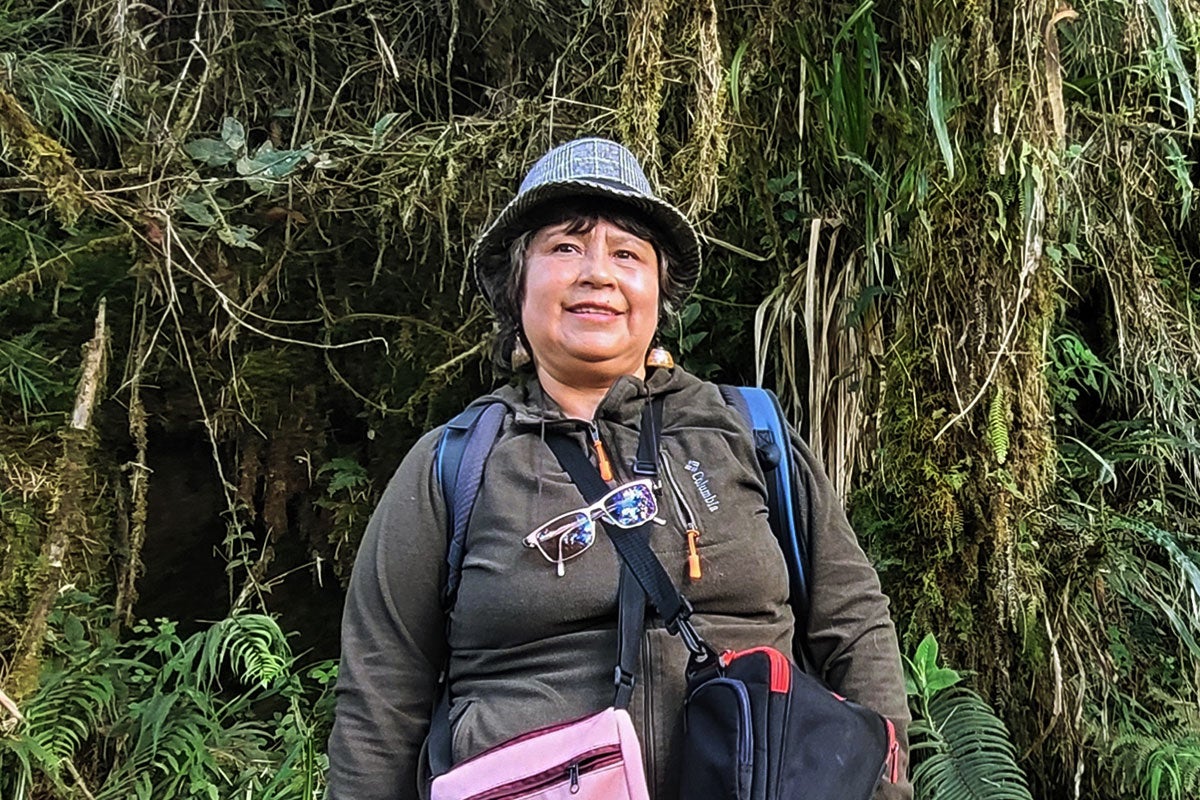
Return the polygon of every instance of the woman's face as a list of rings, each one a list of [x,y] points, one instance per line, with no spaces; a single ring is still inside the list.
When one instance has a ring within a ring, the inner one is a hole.
[[[559,380],[593,383],[614,381],[623,374],[645,377],[644,358],[656,331],[659,296],[658,261],[654,245],[600,218],[588,232],[569,233],[570,221],[539,229],[529,241],[525,256],[524,298],[521,310],[522,324],[538,370],[545,370]]]

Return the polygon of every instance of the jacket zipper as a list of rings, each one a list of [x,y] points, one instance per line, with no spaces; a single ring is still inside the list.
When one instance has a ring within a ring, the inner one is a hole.
[[[660,460],[663,473],[680,509],[686,531],[688,550],[687,562],[689,579],[693,581],[699,580],[702,575],[701,563],[697,549],[697,541],[700,537],[700,530],[694,514],[673,474],[669,459],[664,455]]]
[[[539,773],[497,786],[478,794],[468,796],[467,800],[506,800],[510,798],[526,797],[567,781],[572,794],[579,792],[581,778],[594,771],[619,763],[622,757],[620,745],[615,744],[606,746],[581,754],[570,761],[549,768]]]
[[[648,667],[652,664],[650,638],[643,633],[641,662],[642,666],[641,673],[644,713],[645,766],[649,791],[652,800],[656,797],[657,789],[656,756],[655,746],[657,730],[655,726],[653,703],[654,692],[653,687],[653,670]]]
[[[597,463],[601,477],[606,482],[611,482],[614,478],[614,472],[599,433],[598,427],[594,421],[586,422],[592,446],[597,459]]]

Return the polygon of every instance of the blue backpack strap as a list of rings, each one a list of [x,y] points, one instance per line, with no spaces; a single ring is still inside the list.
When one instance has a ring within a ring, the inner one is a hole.
[[[769,522],[784,554],[789,575],[790,599],[799,629],[803,630],[807,622],[809,593],[807,577],[810,571],[810,552],[807,525],[807,494],[802,482],[796,481],[786,418],[774,393],[764,388],[737,386],[719,386],[722,396],[745,420],[753,433],[755,450],[767,481]]]
[[[486,461],[494,445],[506,412],[505,404],[496,401],[473,404],[448,422],[438,443],[435,458],[435,470],[444,499],[448,521],[446,562],[447,576],[442,598],[448,626],[450,614],[454,607],[461,578],[467,528],[480,486]],[[448,684],[443,673],[439,700],[431,716],[430,727],[422,753],[426,777],[431,778],[447,772],[452,764]]]
[[[436,455],[436,469],[448,517],[447,578],[443,593],[443,605],[447,613],[453,609],[461,576],[467,527],[479,490],[486,461],[494,444],[506,412],[504,403],[496,401],[471,405],[447,423],[438,444]]]

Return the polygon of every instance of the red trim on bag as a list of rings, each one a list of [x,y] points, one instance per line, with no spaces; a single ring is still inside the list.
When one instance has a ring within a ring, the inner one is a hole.
[[[506,800],[510,798],[525,797],[568,781],[576,781],[572,794],[578,791],[578,782],[581,777],[622,761],[622,753],[619,745],[608,745],[581,754],[571,760],[548,768],[539,773],[500,785],[477,794],[468,795],[467,800]]]
[[[896,784],[899,780],[899,743],[897,737],[894,723],[889,719],[885,718],[889,744],[887,762],[890,766],[889,775],[889,783]]]
[[[761,646],[739,651],[728,650],[721,655],[721,664],[726,667],[732,661],[745,656],[758,653],[765,654],[769,660],[770,670],[770,692],[785,693],[790,692],[791,666],[786,656],[774,648]]]

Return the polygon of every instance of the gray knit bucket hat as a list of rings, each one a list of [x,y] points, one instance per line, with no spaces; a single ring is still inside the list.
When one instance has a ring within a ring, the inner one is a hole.
[[[540,158],[525,176],[515,197],[477,239],[469,258],[476,283],[489,306],[495,309],[497,300],[504,297],[504,286],[511,268],[508,250],[514,240],[529,229],[533,213],[552,201],[592,196],[626,204],[655,228],[666,241],[662,242],[675,256],[669,266],[672,282],[678,287],[680,298],[690,294],[699,278],[701,263],[699,240],[696,231],[680,210],[656,196],[636,158],[621,144],[601,138],[580,138],[556,147]]]

